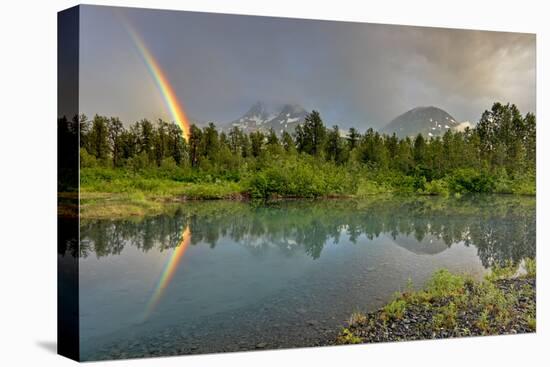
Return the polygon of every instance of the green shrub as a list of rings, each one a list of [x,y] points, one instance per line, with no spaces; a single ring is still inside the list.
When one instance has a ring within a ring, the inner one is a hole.
[[[401,299],[397,299],[386,305],[383,309],[385,318],[390,319],[400,319],[403,317],[404,313],[406,310],[406,305],[407,305],[406,301],[405,301]]]
[[[520,177],[516,177],[513,181],[511,185],[511,190],[513,194],[522,195],[528,195],[532,196],[536,195],[536,179],[534,174],[528,175]]]
[[[435,179],[433,180],[425,183],[424,188],[424,189],[419,191],[419,193],[429,195],[441,195],[445,196],[449,194],[449,186],[446,180],[442,179]]]
[[[356,336],[353,332],[346,328],[344,328],[339,336],[338,335],[337,342],[339,344],[358,344],[363,342],[363,341],[360,337]]]
[[[491,268],[491,272],[485,277],[489,280],[493,280],[510,278],[514,276],[517,272],[519,265],[518,263],[515,263],[509,260],[502,264],[494,264]]]
[[[80,167],[82,168],[86,168],[95,167],[97,166],[97,162],[96,157],[88,153],[86,149],[81,148],[80,151]]]
[[[135,172],[138,172],[150,166],[150,163],[149,158],[145,152],[142,152],[142,153],[133,157],[128,160],[128,164],[131,169]]]
[[[483,310],[480,315],[476,323],[477,327],[484,332],[487,332],[489,329],[489,314],[487,310]]]
[[[243,191],[239,184],[232,182],[221,182],[219,183],[204,183],[198,184],[192,183],[182,184],[179,188],[179,195],[183,196],[189,199],[220,199],[227,198],[238,195]]]
[[[531,316],[528,316],[527,319],[527,324],[530,330],[535,331],[536,331],[536,321],[535,317]]]
[[[363,198],[373,195],[376,195],[385,193],[389,193],[393,190],[387,186],[382,184],[377,184],[376,182],[367,180],[361,180],[358,185],[357,191],[356,193],[356,197]]]
[[[351,175],[347,174],[344,169],[338,168],[334,165],[330,163],[319,163],[302,160],[293,159],[280,162],[276,165],[265,167],[258,172],[254,172],[248,180],[246,187],[251,196],[257,198],[269,198],[275,196],[312,198],[330,195],[340,195],[353,188],[353,184]]]
[[[459,275],[455,275],[451,273],[445,269],[437,270],[429,281],[426,288],[429,293],[434,297],[440,298],[450,296],[456,296],[464,292],[465,278]]]
[[[526,258],[524,260],[524,267],[528,277],[532,278],[536,277],[536,259]]]
[[[348,319],[348,323],[350,326],[354,326],[366,324],[367,320],[368,320],[365,314],[360,312],[356,312],[358,311],[352,313],[349,320]]]
[[[490,193],[495,191],[495,183],[493,177],[486,173],[478,171],[474,169],[469,168],[467,169],[460,169],[455,171],[448,177],[449,187],[452,192],[463,193]]]
[[[433,318],[435,326],[439,328],[443,327],[449,329],[454,329],[457,325],[457,308],[454,302],[449,302],[448,304],[441,307],[439,307],[438,311]]]

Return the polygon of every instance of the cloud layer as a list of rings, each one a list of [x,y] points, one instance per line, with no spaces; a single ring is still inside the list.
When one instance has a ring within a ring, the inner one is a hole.
[[[139,31],[153,53],[164,68],[189,115],[199,119],[223,122],[239,117],[257,99],[273,104],[298,103],[309,109],[318,109],[329,123],[366,128],[370,126],[381,127],[397,115],[418,105],[433,105],[443,108],[460,120],[477,120],[484,109],[489,108],[493,101],[510,101],[526,112],[535,110],[535,35],[525,34],[413,27],[211,14],[130,9],[117,9]],[[141,117],[168,117],[155,86],[118,21],[113,8],[87,6],[83,8],[81,54],[81,105],[84,112],[117,115],[130,122]]]

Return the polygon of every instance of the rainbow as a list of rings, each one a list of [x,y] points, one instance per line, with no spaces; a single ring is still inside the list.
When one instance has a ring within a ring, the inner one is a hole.
[[[156,286],[152,296],[147,305],[143,320],[147,319],[151,313],[155,308],[160,300],[164,291],[168,286],[172,279],[189,245],[191,237],[191,233],[189,227],[187,226],[182,234],[180,243],[177,246],[166,262],[164,269]]]
[[[187,140],[189,136],[190,128],[190,123],[180,102],[178,99],[176,94],[165,73],[155,58],[147,47],[145,43],[138,33],[126,19],[121,16],[122,23],[128,33],[154,81],[157,86],[167,108],[174,122],[179,126],[183,133],[184,138]]]

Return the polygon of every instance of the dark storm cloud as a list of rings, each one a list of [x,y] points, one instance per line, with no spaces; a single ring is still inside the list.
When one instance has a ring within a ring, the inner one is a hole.
[[[271,104],[298,103],[309,109],[318,109],[329,123],[339,123],[343,126],[380,127],[397,115],[419,105],[433,105],[443,108],[460,120],[475,120],[495,100],[515,102],[523,111],[535,111],[535,39],[534,35],[305,20],[127,9],[122,9],[123,16],[139,31],[166,72],[190,116],[203,120],[228,121],[238,117],[255,101],[262,100]],[[111,9],[103,7],[85,7],[83,13],[81,61],[82,81],[81,103],[86,113],[100,113],[117,115],[131,121],[141,117],[168,117],[155,87]]]

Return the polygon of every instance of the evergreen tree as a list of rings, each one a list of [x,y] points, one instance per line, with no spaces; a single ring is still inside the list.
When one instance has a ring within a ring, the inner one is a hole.
[[[229,147],[232,153],[237,155],[241,153],[242,132],[238,127],[234,126],[235,127],[232,127],[229,133],[228,141]]]
[[[181,165],[184,159],[185,153],[187,148],[185,139],[183,137],[183,133],[181,129],[174,123],[169,125],[167,133],[168,137],[168,154],[173,158],[177,165]]]
[[[306,115],[304,123],[296,129],[296,139],[299,152],[304,152],[313,155],[318,155],[323,151],[326,135],[326,130],[320,115],[318,111],[313,110],[312,112]]]
[[[413,155],[414,161],[416,165],[424,165],[426,157],[426,141],[422,134],[418,134],[415,139],[414,141],[413,150]]]
[[[209,158],[216,156],[219,146],[219,140],[218,133],[214,124],[214,123],[210,122],[207,127],[203,128],[202,141],[202,145],[201,147],[202,151],[202,155]]]
[[[79,132],[80,148],[85,148],[89,150],[89,146],[87,141],[91,127],[91,122],[87,120],[87,115],[81,114],[79,118]]]
[[[113,166],[117,167],[121,164],[122,154],[122,136],[124,129],[121,121],[115,117],[111,117],[108,122],[108,136],[110,144],[112,159]]]
[[[340,133],[338,126],[335,125],[327,134],[326,144],[325,148],[326,152],[326,158],[337,163],[343,163],[344,159],[344,145]]]
[[[260,156],[264,143],[264,141],[265,137],[263,133],[259,131],[254,132],[250,133],[249,138],[250,136],[251,150],[251,154],[255,157],[256,157]]]
[[[361,137],[361,135],[354,127],[350,128],[346,139],[348,143],[349,149],[352,150],[356,148],[357,147]]]
[[[396,168],[396,164],[395,164],[397,156],[398,156],[398,146],[399,140],[396,134],[394,132],[391,136],[387,137],[386,136],[385,143],[386,149],[388,156],[389,161],[390,159],[390,165],[392,168]]]
[[[397,154],[396,163],[400,171],[406,174],[410,173],[414,164],[413,152],[411,139],[407,137],[399,141],[398,146]]]
[[[190,128],[189,145],[189,155],[190,163],[192,167],[198,167],[200,159],[201,149],[202,133],[201,129],[194,124],[192,124]]]
[[[295,143],[291,135],[286,131],[284,131],[281,138],[283,147],[287,153],[291,153],[295,152],[296,148]]]
[[[107,159],[109,154],[109,140],[108,142],[109,131],[108,127],[109,121],[106,117],[95,115],[93,119],[92,124],[91,130],[89,134],[88,139],[90,149],[89,153],[95,156],[97,160],[101,161]]]
[[[268,150],[271,155],[277,155],[281,154],[282,151],[278,136],[277,135],[273,129],[271,128],[267,136],[266,146]]]
[[[138,152],[143,153],[147,156],[150,161],[154,160],[153,154],[154,136],[154,128],[151,122],[146,119],[142,119],[137,125],[138,142],[139,146]]]
[[[527,168],[534,172],[536,164],[536,120],[535,115],[531,113],[527,113],[524,119],[524,128],[525,132],[524,136],[525,152],[527,163]]]
[[[376,132],[371,128],[369,128],[361,140],[359,148],[360,152],[360,158],[362,162],[371,166],[381,168],[387,168],[388,162],[388,153],[385,146],[382,138],[378,132]]]

